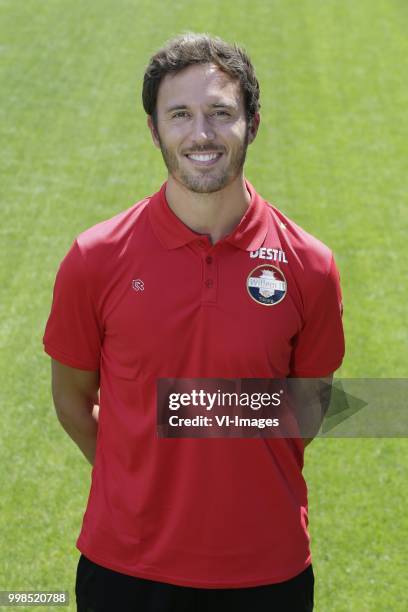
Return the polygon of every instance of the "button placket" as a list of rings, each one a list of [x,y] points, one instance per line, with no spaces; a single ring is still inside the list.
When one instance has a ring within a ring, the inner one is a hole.
[[[203,291],[203,296],[202,301],[206,303],[212,303],[216,302],[217,280],[217,269],[216,262],[213,255],[208,255],[208,254],[203,257],[203,265],[204,271],[203,278],[204,282]]]

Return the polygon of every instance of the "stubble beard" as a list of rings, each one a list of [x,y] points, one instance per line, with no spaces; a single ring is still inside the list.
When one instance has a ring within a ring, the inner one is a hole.
[[[159,138],[160,147],[163,159],[170,175],[177,181],[183,184],[186,188],[195,193],[213,193],[221,190],[230,184],[236,177],[240,175],[245,162],[248,143],[248,131],[247,129],[244,141],[234,153],[232,157],[229,165],[224,172],[217,171],[200,174],[189,173],[180,168],[177,156],[164,145],[163,141]],[[198,148],[196,151],[205,152],[206,147]],[[209,146],[206,150],[210,150]]]

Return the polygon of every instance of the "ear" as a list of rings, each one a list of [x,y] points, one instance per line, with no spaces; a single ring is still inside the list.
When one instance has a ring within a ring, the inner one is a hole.
[[[260,115],[258,111],[254,116],[250,124],[249,123],[248,134],[248,144],[250,144],[255,140],[258,130],[260,123]]]
[[[151,115],[147,115],[147,124],[149,129],[151,133],[152,139],[156,147],[160,148],[160,142],[158,132],[154,124],[153,119]]]

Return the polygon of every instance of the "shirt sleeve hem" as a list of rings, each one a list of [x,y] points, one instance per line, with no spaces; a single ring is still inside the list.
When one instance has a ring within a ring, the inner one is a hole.
[[[79,360],[74,357],[68,355],[62,351],[55,347],[49,344],[44,343],[44,351],[51,357],[57,361],[63,364],[73,368],[91,371],[95,371],[99,370],[99,364],[92,364],[83,362]]]
[[[323,370],[322,368],[314,370],[308,369],[310,370],[295,370],[291,371],[289,375],[290,377],[305,378],[319,378],[326,377],[334,373],[342,364],[343,359],[342,357],[339,361],[335,362],[332,366],[328,366]]]

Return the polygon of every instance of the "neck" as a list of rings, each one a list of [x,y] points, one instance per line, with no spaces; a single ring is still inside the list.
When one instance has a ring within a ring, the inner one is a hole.
[[[182,222],[195,232],[202,234],[206,234],[210,237],[213,244],[229,234],[239,223],[250,203],[251,196],[247,190],[242,173],[231,184],[219,191],[212,193],[195,193],[169,175],[166,187],[166,198],[170,208]]]

